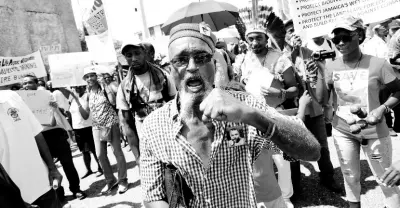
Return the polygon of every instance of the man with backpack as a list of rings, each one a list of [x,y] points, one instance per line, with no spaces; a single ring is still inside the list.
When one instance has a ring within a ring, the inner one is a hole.
[[[176,95],[176,88],[173,79],[162,71],[158,66],[147,61],[147,55],[146,47],[139,41],[134,40],[126,43],[122,45],[121,52],[127,60],[129,66],[129,70],[127,75],[119,86],[116,101],[117,107],[120,111],[120,121],[122,128],[124,134],[127,138],[137,162],[139,164],[139,142],[142,122],[151,112],[159,108],[165,103],[171,100]]]

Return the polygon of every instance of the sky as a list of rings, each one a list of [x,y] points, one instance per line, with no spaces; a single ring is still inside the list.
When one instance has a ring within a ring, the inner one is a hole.
[[[108,24],[111,32],[114,39],[123,40],[129,39],[129,37],[142,30],[142,20],[139,12],[135,12],[135,8],[139,9],[139,0],[103,0]],[[193,2],[197,2],[200,0],[143,0],[147,23],[148,27],[160,24],[166,21],[173,12]],[[75,18],[78,28],[81,27],[81,23],[85,13],[92,7],[94,0],[71,0]],[[218,0],[223,2],[227,2],[232,4],[239,8],[246,6],[248,1],[244,0]]]

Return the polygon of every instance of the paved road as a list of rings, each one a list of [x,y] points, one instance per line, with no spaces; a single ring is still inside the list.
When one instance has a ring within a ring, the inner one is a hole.
[[[118,194],[116,190],[106,197],[99,194],[100,190],[105,186],[104,177],[95,178],[96,176],[92,175],[85,179],[81,180],[81,189],[85,191],[89,196],[83,200],[74,200],[68,201],[72,208],[126,208],[130,207],[137,208],[141,208],[140,183],[138,169],[134,160],[133,154],[124,147],[124,151],[128,165],[128,172],[129,190],[124,194]],[[294,202],[295,207],[321,208],[342,207],[346,206],[343,196],[334,194],[319,186],[318,183],[318,168],[316,163],[309,163],[303,162],[302,167],[303,179],[302,179],[304,199]],[[384,198],[368,167],[365,157],[362,155],[361,167],[362,169],[362,207],[367,208],[384,208]],[[339,163],[332,138],[328,138],[331,153],[331,157],[336,173],[335,177],[343,187],[343,179],[339,167]],[[80,176],[84,175],[85,169],[81,153],[77,150],[73,152],[74,162]],[[400,159],[400,137],[393,137],[393,160]],[[115,158],[112,153],[111,148],[108,148],[110,161],[113,165],[114,173],[117,177],[116,170],[116,163]],[[92,159],[92,170],[97,170],[97,166]],[[62,185],[68,187],[68,181],[64,178]],[[66,195],[71,195],[71,193],[66,187]],[[58,168],[64,176],[63,168]]]

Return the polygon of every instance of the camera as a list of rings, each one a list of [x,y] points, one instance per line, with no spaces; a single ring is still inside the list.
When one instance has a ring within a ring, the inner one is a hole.
[[[322,50],[320,51],[315,52],[312,54],[312,58],[316,61],[321,61],[327,59],[334,59],[336,56],[336,52],[333,50],[328,51],[324,50]]]

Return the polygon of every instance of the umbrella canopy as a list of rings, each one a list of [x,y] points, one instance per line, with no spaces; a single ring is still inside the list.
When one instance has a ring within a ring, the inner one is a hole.
[[[238,16],[238,8],[228,3],[224,2],[211,1],[198,2],[194,2],[180,9],[173,13],[163,25],[161,30],[167,35],[169,35],[170,30],[175,26],[182,23],[195,23],[206,22],[210,27],[214,31],[218,31],[222,29],[235,24]]]

